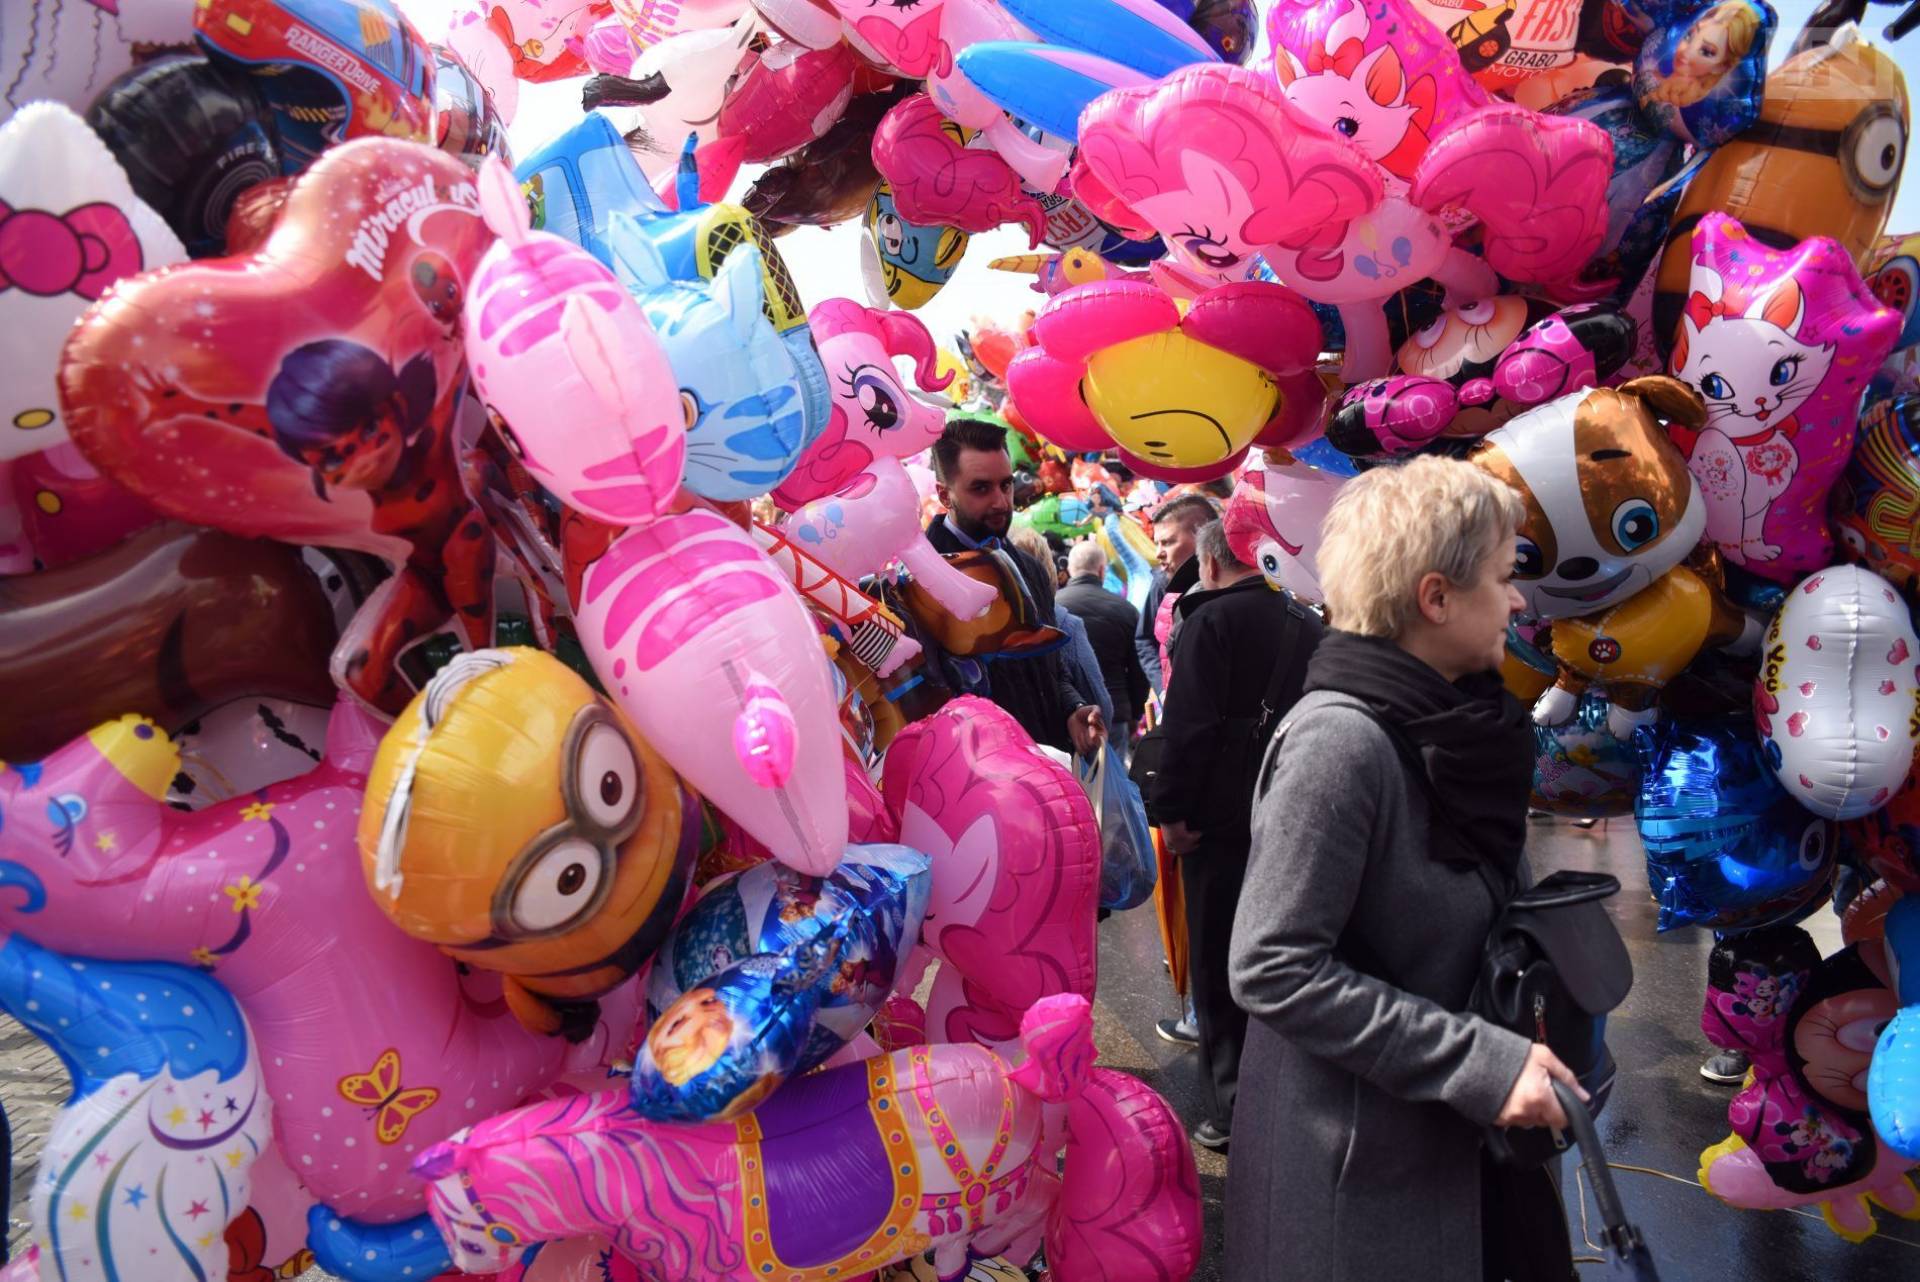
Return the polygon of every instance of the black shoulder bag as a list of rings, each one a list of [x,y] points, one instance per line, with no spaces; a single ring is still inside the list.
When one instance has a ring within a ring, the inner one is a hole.
[[[1280,638],[1273,667],[1256,716],[1225,718],[1220,724],[1218,739],[1220,759],[1234,759],[1227,754],[1237,753],[1244,766],[1241,777],[1228,779],[1215,778],[1204,807],[1211,812],[1228,787],[1233,787],[1234,804],[1251,804],[1260,766],[1277,724],[1280,710],[1291,706],[1299,697],[1305,670],[1294,671],[1300,635],[1305,625],[1305,609],[1289,597],[1287,619]],[[1151,823],[1158,826],[1165,818],[1154,811],[1154,780],[1165,763],[1168,746],[1164,718],[1135,743],[1127,775],[1139,789]]]

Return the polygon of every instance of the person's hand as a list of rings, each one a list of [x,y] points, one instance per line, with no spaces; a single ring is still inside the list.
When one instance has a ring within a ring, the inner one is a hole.
[[[1071,715],[1069,722],[1070,735],[1077,751],[1083,755],[1091,755],[1097,752],[1106,739],[1106,728],[1098,705],[1083,705]]]
[[[1526,1127],[1543,1126],[1564,1130],[1568,1124],[1565,1113],[1552,1087],[1552,1082],[1556,1079],[1565,1084],[1584,1102],[1590,1098],[1569,1068],[1543,1043],[1533,1043],[1521,1072],[1495,1120],[1495,1124],[1502,1127]]]
[[[1191,829],[1183,822],[1176,821],[1160,825],[1164,842],[1169,852],[1177,856],[1183,856],[1192,852],[1197,848],[1202,834]]]

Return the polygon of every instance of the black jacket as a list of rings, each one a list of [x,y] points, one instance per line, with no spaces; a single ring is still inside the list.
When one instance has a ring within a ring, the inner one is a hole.
[[[1124,598],[1103,588],[1100,576],[1084,575],[1073,578],[1057,595],[1057,603],[1084,622],[1113,709],[1115,724],[1130,725],[1144,709],[1149,687],[1135,644],[1139,614]]]
[[[1181,621],[1177,651],[1171,652],[1173,675],[1166,693],[1163,731],[1166,741],[1162,763],[1153,778],[1152,814],[1166,821],[1179,821],[1211,838],[1248,839],[1254,779],[1266,742],[1253,742],[1252,726],[1273,676],[1284,629],[1299,629],[1269,734],[1302,689],[1307,663],[1324,629],[1316,617],[1286,594],[1272,589],[1257,574],[1216,592],[1188,591],[1174,608]]]
[[[1057,653],[1050,652],[1036,656],[995,658],[987,666],[990,688],[986,697],[1014,717],[1035,741],[1071,754],[1075,751],[1068,727],[1069,718],[1083,700],[1066,675]],[[1051,567],[1044,568],[1008,541],[1000,540],[996,546],[1016,563],[1037,608],[1037,619],[1050,622],[1054,617],[1055,589]],[[970,549],[947,525],[944,514],[933,521],[925,532],[931,545],[945,556]]]

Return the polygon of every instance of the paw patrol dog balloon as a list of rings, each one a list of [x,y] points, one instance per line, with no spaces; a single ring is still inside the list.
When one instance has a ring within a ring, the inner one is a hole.
[[[1920,647],[1906,605],[1888,583],[1858,566],[1834,566],[1811,577],[1790,594],[1766,635],[1764,667],[1754,691],[1756,724],[1769,760],[1782,784],[1808,809],[1834,819],[1855,819],[1886,803],[1908,774],[1920,732]]]
[[[1697,432],[1683,425],[1673,431],[1702,487],[1707,513],[1706,534],[1732,563],[1783,584],[1827,564],[1833,555],[1827,520],[1828,495],[1853,449],[1861,399],[1872,375],[1891,349],[1900,328],[1899,313],[1878,303],[1863,284],[1848,253],[1830,238],[1811,238],[1786,251],[1772,250],[1723,213],[1708,213],[1693,235],[1692,285],[1675,334],[1669,369],[1704,398],[1707,423]]]

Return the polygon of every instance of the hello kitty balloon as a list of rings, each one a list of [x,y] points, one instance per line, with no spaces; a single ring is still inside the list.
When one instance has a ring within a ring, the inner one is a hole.
[[[1877,302],[1859,277],[1849,252],[1829,237],[1810,238],[1787,250],[1774,250],[1754,239],[1736,219],[1718,212],[1706,214],[1693,234],[1691,287],[1675,337],[1669,370],[1699,393],[1707,406],[1707,424],[1697,432],[1677,426],[1672,430],[1707,503],[1706,535],[1733,564],[1784,584],[1827,564],[1834,553],[1827,520],[1828,497],[1852,450],[1861,401],[1869,380],[1896,342],[1901,316]]]

